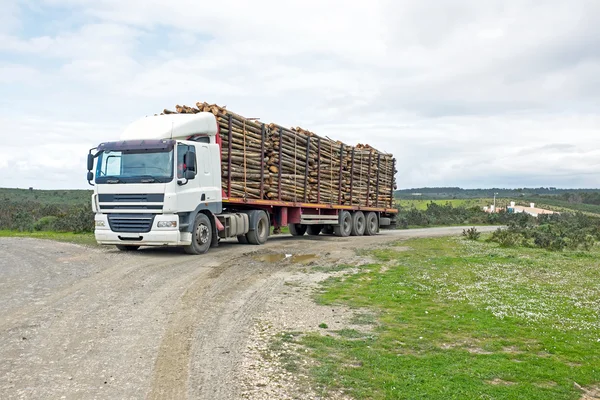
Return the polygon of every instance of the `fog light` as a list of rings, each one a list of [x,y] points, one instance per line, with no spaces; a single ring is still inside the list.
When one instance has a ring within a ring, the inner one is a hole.
[[[177,221],[159,221],[157,225],[159,228],[176,227],[177,227]]]
[[[98,227],[103,227],[105,226],[105,222],[101,220],[96,220],[95,222],[95,226]]]

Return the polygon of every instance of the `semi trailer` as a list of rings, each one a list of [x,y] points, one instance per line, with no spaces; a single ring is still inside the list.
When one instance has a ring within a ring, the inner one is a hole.
[[[89,151],[87,162],[87,181],[93,186],[92,207],[95,217],[95,240],[102,245],[115,245],[122,251],[136,250],[141,246],[180,246],[189,254],[202,254],[218,244],[221,239],[236,238],[242,244],[264,245],[271,233],[271,228],[288,227],[293,236],[329,234],[342,237],[353,235],[376,235],[381,228],[395,228],[397,211],[393,203],[393,191],[395,187],[395,161],[392,156],[365,145],[349,146],[298,128],[290,129],[242,117],[224,108],[197,102],[198,107],[178,107],[178,112],[165,111],[158,115],[143,117],[126,127],[119,140],[101,143]]]

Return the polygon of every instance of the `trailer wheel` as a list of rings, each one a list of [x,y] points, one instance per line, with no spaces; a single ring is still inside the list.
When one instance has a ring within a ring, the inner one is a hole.
[[[307,225],[297,224],[288,224],[288,226],[289,230],[293,237],[294,236],[302,236],[306,233],[307,229]]]
[[[134,251],[138,250],[140,246],[134,245],[116,245],[116,248],[121,251]]]
[[[309,235],[314,236],[318,236],[323,228],[323,225],[308,225],[307,227],[307,231]]]
[[[267,215],[264,211],[260,211],[257,219],[256,220],[256,225],[253,230],[249,231],[246,236],[247,240],[250,244],[258,245],[262,245],[267,241],[269,234],[270,227],[269,222]]]
[[[199,213],[196,217],[194,223],[192,233],[192,240],[190,245],[184,246],[184,251],[189,254],[193,254],[197,255],[206,253],[210,248],[212,241],[212,224],[209,218],[204,213]]]
[[[366,214],[366,222],[364,234],[368,236],[371,236],[377,234],[379,230],[378,221],[378,220],[377,216],[375,212],[370,212]]]
[[[240,235],[236,237],[238,238],[237,239],[240,244],[248,244],[248,241],[246,235]]]
[[[329,225],[326,225],[322,230],[322,232],[323,234],[332,235],[334,234],[334,230],[333,226]]]
[[[361,211],[356,211],[352,216],[352,224],[351,235],[354,236],[360,236],[364,235],[366,222],[364,213]]]
[[[334,227],[334,232],[335,236],[343,237],[347,237],[351,234],[352,226],[352,215],[347,211],[344,210],[340,212],[340,219],[339,217],[340,223]]]

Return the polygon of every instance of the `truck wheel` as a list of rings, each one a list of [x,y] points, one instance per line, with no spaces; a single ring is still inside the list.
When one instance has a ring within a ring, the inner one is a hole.
[[[246,235],[240,235],[236,237],[238,238],[237,239],[240,244],[248,244],[248,241]]]
[[[307,231],[309,235],[314,236],[318,236],[323,228],[323,225],[308,225],[307,227]]]
[[[117,249],[121,251],[134,251],[138,250],[140,246],[134,245],[133,246],[129,245],[116,245]]]
[[[204,213],[199,213],[196,217],[194,223],[192,233],[192,240],[190,245],[184,246],[184,251],[189,254],[193,254],[197,255],[206,253],[210,248],[212,240],[212,225],[210,220]]]
[[[256,220],[256,225],[253,230],[249,231],[246,236],[247,240],[250,244],[259,245],[265,244],[268,238],[270,229],[269,220],[267,215],[264,211],[260,211],[257,219]]]
[[[334,235],[341,237],[346,237],[350,235],[352,228],[352,218],[351,214],[347,211],[343,210],[340,214],[340,223],[334,227]]]
[[[334,234],[334,230],[333,226],[329,225],[328,225],[324,227],[322,231],[323,233],[328,235],[332,235]]]
[[[366,222],[364,213],[361,211],[356,211],[352,216],[352,224],[351,235],[354,236],[361,236],[364,234],[365,230],[365,226]]]
[[[377,234],[379,230],[377,214],[373,212],[370,212],[366,214],[366,222],[364,234],[369,236]]]
[[[306,233],[307,227],[306,225],[298,224],[288,224],[288,226],[289,230],[293,237],[294,236],[302,236]]]

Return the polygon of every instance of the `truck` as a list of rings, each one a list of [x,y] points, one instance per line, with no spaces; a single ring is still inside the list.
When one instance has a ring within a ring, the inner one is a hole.
[[[392,203],[395,186],[395,159],[366,145],[349,146],[298,128],[292,129],[243,117],[219,106],[197,103],[198,107],[178,106],[178,112],[168,111],[138,119],[125,128],[118,140],[103,142],[89,150],[87,157],[87,181],[94,187],[91,201],[95,224],[95,240],[102,245],[115,245],[121,251],[133,251],[142,246],[180,246],[188,253],[200,255],[219,245],[220,240],[235,238],[242,244],[262,245],[267,241],[273,229],[289,228],[290,234],[295,236],[328,234],[343,237],[354,235],[375,235],[382,229],[395,228],[397,211]]]

